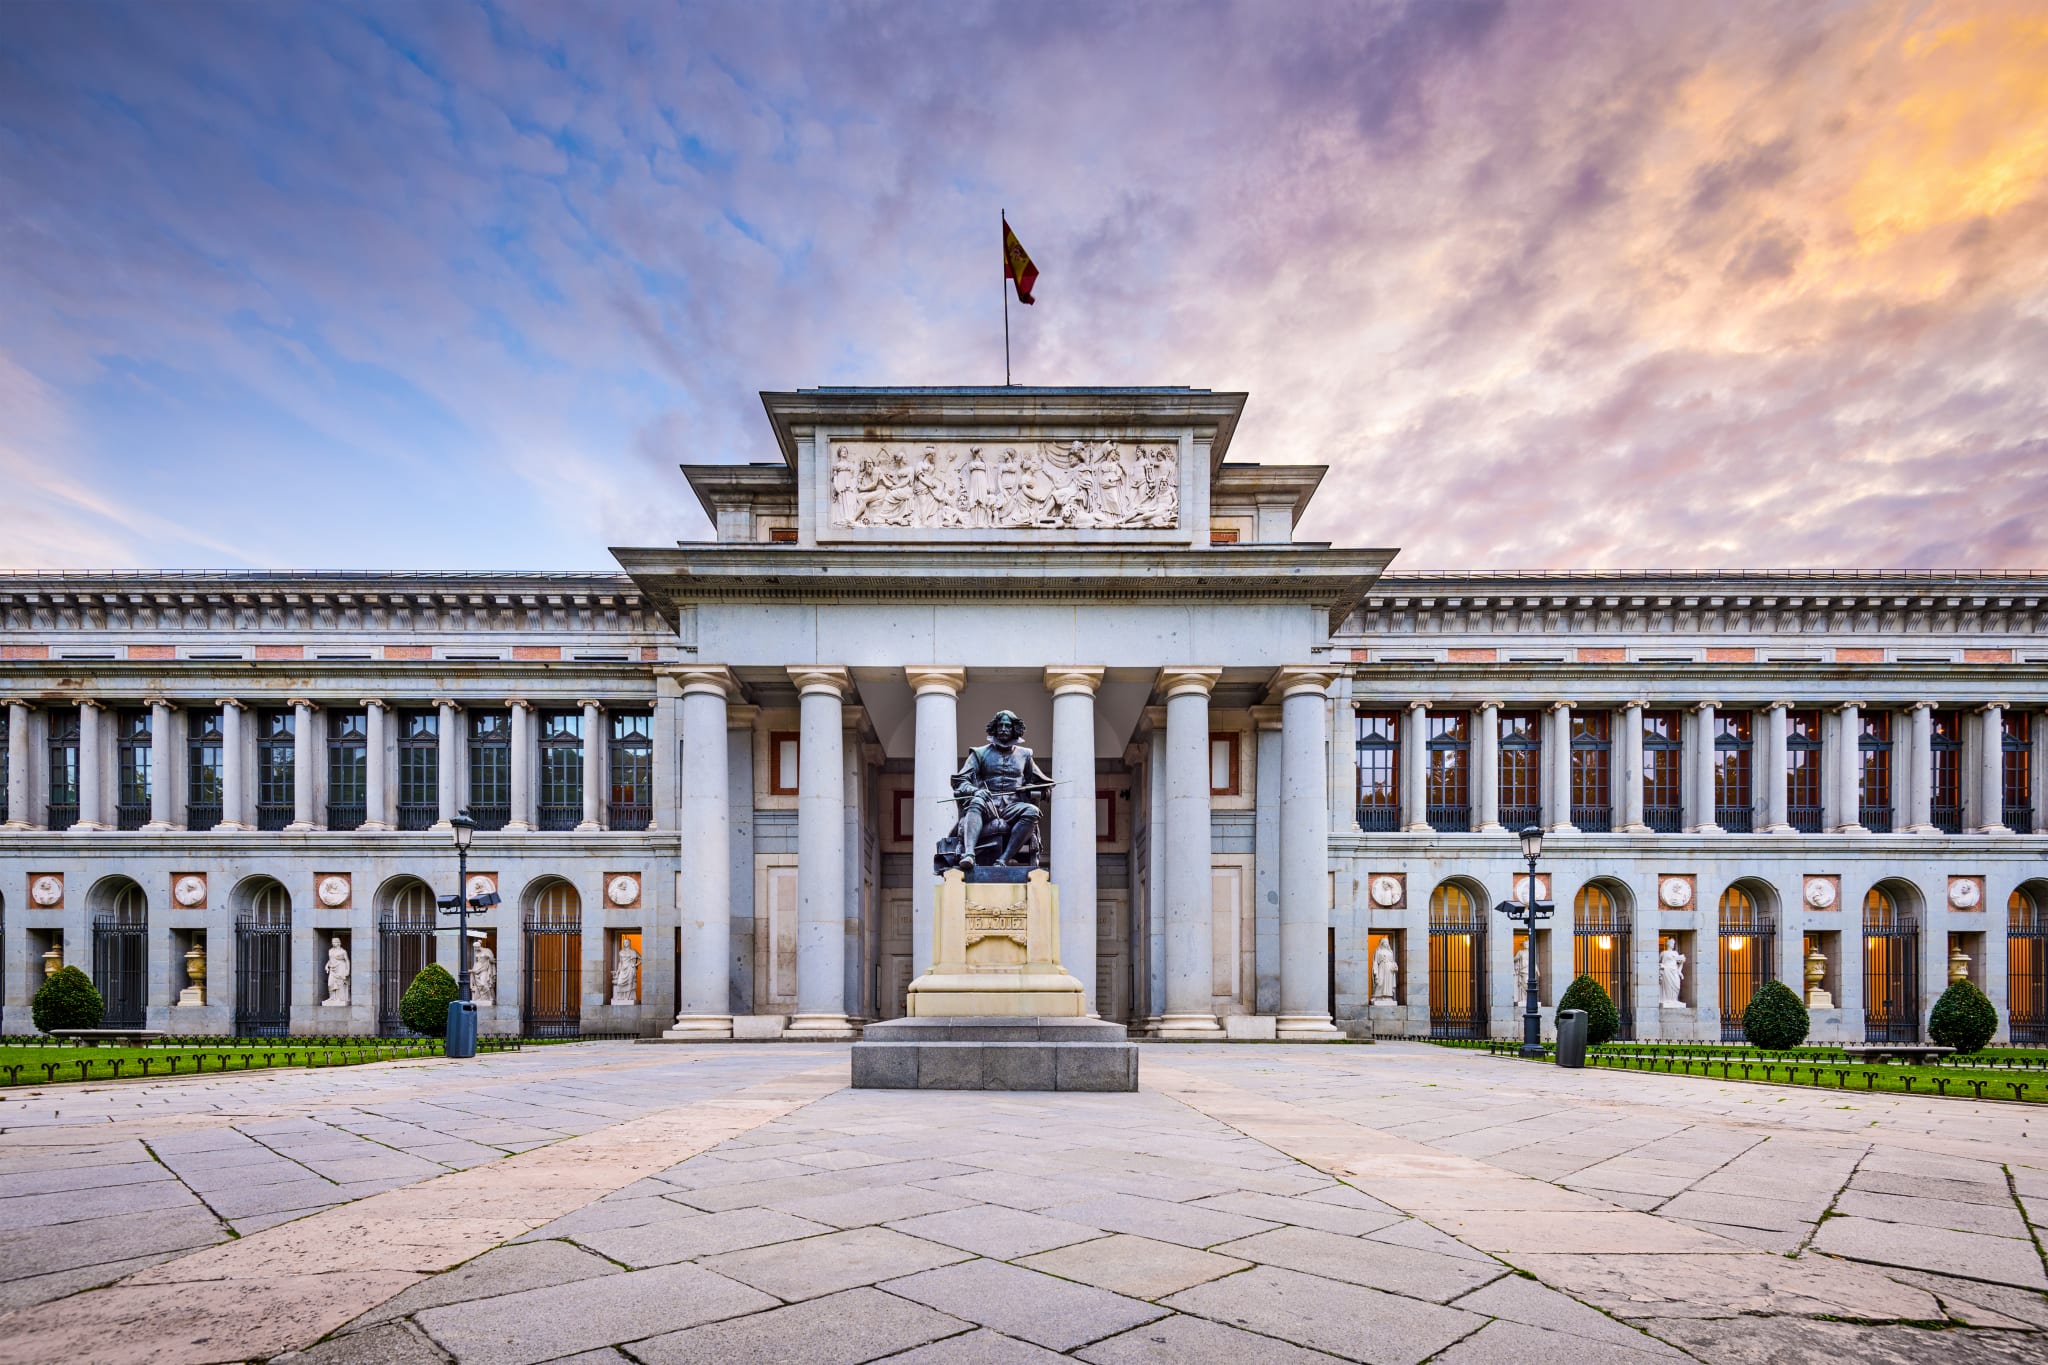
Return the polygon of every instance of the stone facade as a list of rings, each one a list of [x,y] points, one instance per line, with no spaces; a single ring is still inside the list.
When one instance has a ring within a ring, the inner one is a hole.
[[[52,950],[131,995],[147,1026],[197,1034],[252,1026],[327,1034],[388,1029],[395,983],[432,955],[453,963],[453,933],[422,930],[456,879],[448,818],[479,812],[471,881],[502,899],[477,919],[498,966],[485,1031],[839,1037],[901,1012],[904,989],[932,958],[931,848],[950,822],[946,778],[996,709],[1013,709],[1057,780],[1044,826],[1065,959],[1100,1014],[1170,1039],[1519,1031],[1515,936],[1494,905],[1519,894],[1516,825],[1546,829],[1538,889],[1557,909],[1535,946],[1546,1004],[1581,967],[1608,979],[1636,1037],[1722,1037],[1724,1005],[1770,976],[1801,987],[1809,953],[1823,966],[1818,1037],[1921,1028],[1955,961],[2000,1007],[2039,1010],[2044,837],[2031,833],[2048,797],[2048,576],[1925,574],[1390,574],[1391,550],[1346,550],[1293,539],[1322,469],[1228,461],[1243,395],[1184,389],[821,390],[763,395],[781,460],[684,468],[717,530],[715,542],[616,551],[622,574],[125,574],[0,576],[0,685],[8,736],[0,889],[6,1031],[20,1033]],[[323,1007],[330,940],[351,954],[351,1003]],[[1391,1003],[1372,1003],[1371,960],[1383,941],[1396,959]],[[1685,957],[1676,1006],[1660,1002],[1659,957]],[[638,954],[637,984],[614,988],[623,948]]]

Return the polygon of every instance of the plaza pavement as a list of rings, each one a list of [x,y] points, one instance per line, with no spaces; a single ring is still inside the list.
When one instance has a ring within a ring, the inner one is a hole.
[[[662,1365],[690,1362],[1231,1362],[1513,1363],[2048,1361],[2048,1281],[2039,1240],[2048,1221],[2048,1110],[1531,1065],[1423,1045],[1145,1047],[1138,1095],[870,1092],[846,1090],[847,1050],[829,1045],[659,1046],[593,1042],[485,1057],[16,1091],[0,1099],[0,1310],[0,1362],[240,1361]]]

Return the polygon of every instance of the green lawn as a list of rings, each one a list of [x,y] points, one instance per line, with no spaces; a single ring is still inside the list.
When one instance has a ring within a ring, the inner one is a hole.
[[[213,1045],[196,1044],[138,1047],[49,1045],[11,1040],[0,1046],[0,1086],[21,1086],[260,1070],[278,1067],[323,1067],[441,1056],[439,1039],[287,1039],[223,1040]],[[478,1039],[479,1052],[519,1047],[517,1039]]]

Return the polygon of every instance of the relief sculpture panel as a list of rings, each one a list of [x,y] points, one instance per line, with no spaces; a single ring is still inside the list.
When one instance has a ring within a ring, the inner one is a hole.
[[[831,526],[847,528],[992,529],[1171,529],[1178,525],[1178,446],[1172,443],[1127,443],[1109,439],[1099,441],[1037,442],[1001,445],[954,442],[834,442],[829,470]]]

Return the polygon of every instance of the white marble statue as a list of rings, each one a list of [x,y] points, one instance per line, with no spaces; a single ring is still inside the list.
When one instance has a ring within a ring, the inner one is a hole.
[[[1515,991],[1516,999],[1525,997],[1529,977],[1530,965],[1527,943],[1525,942],[1516,946],[1513,956]]]
[[[1686,956],[1678,952],[1674,940],[1666,939],[1659,960],[1660,1004],[1663,1009],[1684,1009],[1680,995]]]
[[[473,1002],[481,1007],[495,1005],[495,989],[497,977],[497,966],[494,953],[487,945],[478,944],[473,953],[471,975],[471,992]]]
[[[350,958],[339,937],[333,937],[331,941],[325,969],[329,994],[321,1003],[327,1007],[347,1007],[350,1003],[350,987],[349,982],[351,971]]]
[[[1372,1003],[1376,1005],[1393,1005],[1397,1003],[1398,965],[1390,941],[1383,938],[1375,950],[1371,966],[1371,981]]]
[[[637,1004],[637,978],[640,956],[630,942],[622,941],[619,948],[612,977],[612,1004],[616,1006]]]

